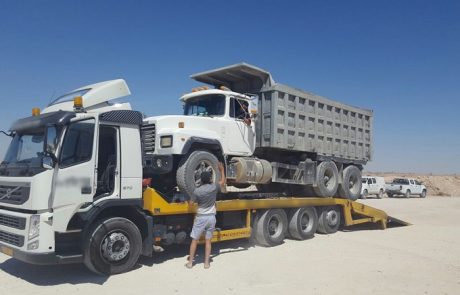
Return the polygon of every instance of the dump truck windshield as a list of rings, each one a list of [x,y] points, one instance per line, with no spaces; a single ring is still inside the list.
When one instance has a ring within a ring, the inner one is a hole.
[[[184,115],[191,116],[220,116],[224,115],[225,111],[225,95],[205,95],[191,98],[185,101],[184,110]]]

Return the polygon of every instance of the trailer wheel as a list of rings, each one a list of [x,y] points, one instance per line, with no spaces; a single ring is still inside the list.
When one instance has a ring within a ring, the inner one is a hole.
[[[315,193],[320,197],[330,197],[334,196],[337,191],[338,185],[338,171],[337,167],[335,163],[331,161],[325,161],[320,163],[317,167],[317,173],[316,177],[317,181],[317,185],[314,189]]]
[[[383,189],[380,189],[378,195],[377,193],[377,198],[380,199],[382,199],[384,194],[384,193]]]
[[[342,183],[338,187],[339,196],[354,201],[358,199],[360,195],[362,184],[361,176],[361,172],[358,167],[352,165],[347,167],[343,171],[343,179]]]
[[[200,178],[201,172],[205,171],[209,171],[212,175],[212,179],[213,183],[217,183],[220,178],[220,173],[218,167],[218,159],[211,153],[206,151],[198,150],[191,153],[188,157],[184,157],[181,161],[177,170],[176,179],[178,187],[181,192],[191,196],[196,188],[200,186],[201,182]]]
[[[89,230],[84,243],[84,263],[88,269],[98,274],[109,275],[121,273],[128,271],[135,265],[139,258],[141,252],[142,240],[140,232],[136,225],[128,219],[117,217],[112,217],[100,221],[94,224]]]
[[[268,209],[268,210],[261,212],[261,214],[256,220],[254,225],[255,233],[255,239],[259,245],[269,247],[277,245],[282,243],[285,237],[287,229],[287,224],[288,224],[286,212],[282,209]]]
[[[426,190],[423,190],[421,194],[420,195],[421,198],[425,198],[426,196]]]
[[[406,198],[410,198],[411,192],[410,190],[406,190],[405,197]]]
[[[296,208],[291,210],[289,216],[289,221],[288,232],[290,237],[295,239],[302,240],[309,239],[313,237],[317,229],[318,223],[318,217],[315,208],[311,207],[305,207],[301,208]]]
[[[323,207],[325,208],[320,208],[320,214],[319,214],[317,231],[318,233],[327,234],[331,234],[337,232],[340,226],[341,220],[341,215],[340,211],[338,207]]]

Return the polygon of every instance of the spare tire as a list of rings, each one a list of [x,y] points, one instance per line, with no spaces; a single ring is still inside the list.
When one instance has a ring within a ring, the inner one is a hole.
[[[337,167],[335,163],[331,161],[325,161],[320,163],[317,167],[316,178],[318,184],[314,188],[315,193],[320,197],[330,197],[334,196],[337,191],[338,185],[338,171]]]
[[[200,176],[202,171],[207,171],[211,172],[212,176],[212,182],[217,183],[221,176],[218,167],[218,160],[215,155],[207,151],[197,150],[189,154],[188,157],[184,157],[181,161],[177,170],[176,179],[178,187],[181,192],[191,196],[197,187],[201,186],[201,180]]]
[[[353,165],[346,167],[343,171],[342,183],[339,185],[338,189],[339,197],[355,201],[360,197],[360,194],[362,185],[361,176],[361,172],[358,167]]]

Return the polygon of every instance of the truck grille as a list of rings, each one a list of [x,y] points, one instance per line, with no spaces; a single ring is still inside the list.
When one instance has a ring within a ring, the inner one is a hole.
[[[0,231],[0,242],[4,242],[18,247],[22,247],[24,244],[24,236],[22,236],[5,232],[4,231]]]
[[[143,145],[144,153],[149,154],[149,153],[153,153],[155,150],[155,146],[156,128],[155,124],[147,124],[141,127],[141,133]]]
[[[10,216],[8,215],[0,214],[0,225],[1,225],[18,229],[25,229],[26,221],[26,219],[21,217]]]
[[[13,204],[16,205],[20,205],[24,203],[28,200],[30,192],[30,187],[28,186],[14,186],[0,185],[0,202],[5,203]]]

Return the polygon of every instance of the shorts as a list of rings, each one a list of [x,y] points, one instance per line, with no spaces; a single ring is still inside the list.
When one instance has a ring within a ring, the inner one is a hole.
[[[214,231],[215,229],[216,220],[215,215],[202,215],[196,217],[193,226],[190,236],[191,238],[195,240],[199,240],[204,231],[205,233],[205,239],[211,239]]]

